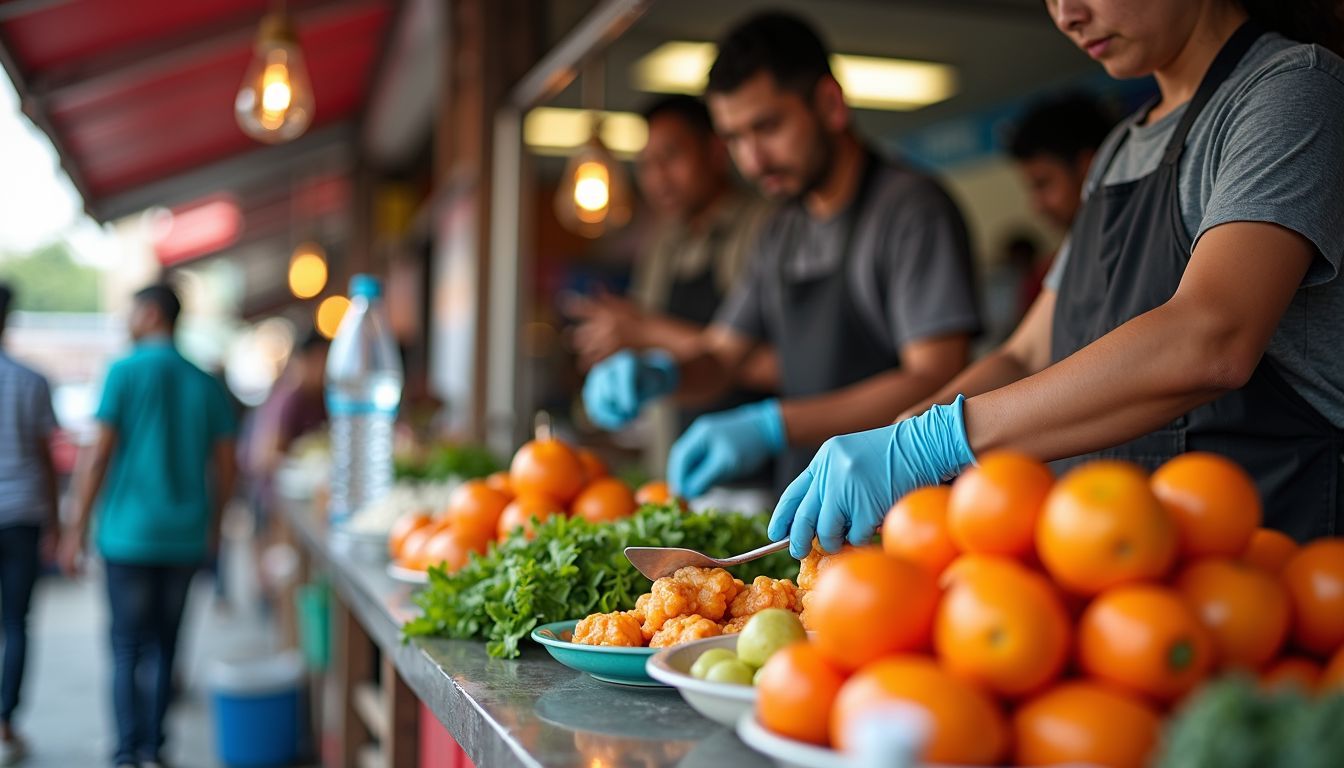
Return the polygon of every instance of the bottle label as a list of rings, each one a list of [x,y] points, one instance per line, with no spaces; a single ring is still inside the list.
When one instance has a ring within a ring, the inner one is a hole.
[[[326,393],[326,406],[329,416],[352,416],[376,414],[395,414],[398,409],[398,402],[382,403],[372,399],[355,399],[332,393]]]

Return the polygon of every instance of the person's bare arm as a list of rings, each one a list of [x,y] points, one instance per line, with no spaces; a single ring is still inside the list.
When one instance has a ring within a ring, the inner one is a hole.
[[[107,424],[99,424],[95,440],[80,463],[75,486],[72,517],[62,538],[59,555],[60,565],[65,572],[72,573],[77,571],[87,537],[93,507],[105,481],[106,473],[117,442],[117,432]]]
[[[59,506],[59,495],[57,477],[52,451],[51,434],[38,438],[34,447],[43,476],[42,484],[47,510],[41,536],[42,557],[48,561],[55,557],[60,533]]]
[[[739,387],[747,391],[763,394],[777,394],[780,384],[780,377],[777,351],[773,346],[758,344],[747,356],[738,369],[736,380]]]
[[[818,444],[835,435],[871,429],[890,422],[893,417],[914,402],[927,397],[965,365],[969,349],[969,337],[965,333],[913,341],[902,348],[900,369],[880,373],[850,386],[818,396],[782,401],[781,408],[787,439],[790,444]]]
[[[1046,460],[1076,455],[1125,442],[1164,425],[1177,416],[1247,383],[1315,256],[1315,246],[1295,232],[1269,223],[1235,222],[1215,227],[1200,239],[1174,297],[1162,305],[1131,320],[1066,359],[1016,383],[966,400],[965,413],[967,437],[975,453],[1004,448],[1019,450]]]
[[[902,412],[895,420],[899,421],[919,414],[936,404],[949,404],[960,394],[970,397],[1003,387],[1043,370],[1051,361],[1052,326],[1056,297],[1055,291],[1044,287],[1013,334],[999,346],[960,373],[934,394]]]
[[[688,357],[678,357],[679,374],[676,395],[678,402],[689,405],[699,405],[712,402],[727,392],[737,383],[745,365],[752,362],[756,366],[750,371],[758,376],[770,373],[763,367],[769,365],[768,360],[753,357],[753,353],[759,348],[758,342],[724,325],[710,325],[702,334],[696,347]],[[772,382],[764,381],[759,383],[768,387],[767,392],[778,387],[778,380]]]
[[[605,293],[590,297],[578,296],[565,301],[564,312],[579,322],[572,335],[573,343],[582,367],[588,368],[623,348],[642,350],[658,348],[669,350],[676,358],[690,357],[698,351],[703,327],[665,314],[646,312],[629,300]]]

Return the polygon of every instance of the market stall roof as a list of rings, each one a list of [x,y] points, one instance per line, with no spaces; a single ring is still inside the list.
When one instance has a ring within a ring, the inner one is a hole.
[[[0,0],[0,58],[18,91],[24,112],[51,137],[66,169],[93,217],[107,221],[156,204],[170,204],[268,174],[293,172],[284,166],[325,147],[352,142],[352,125],[363,110],[398,0],[292,0],[288,3],[310,71],[316,102],[315,118],[308,135],[289,145],[265,148],[242,133],[232,116],[234,97],[248,62],[260,18],[273,4],[267,0]]]

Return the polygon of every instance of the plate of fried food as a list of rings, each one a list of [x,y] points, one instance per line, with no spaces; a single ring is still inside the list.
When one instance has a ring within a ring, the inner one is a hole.
[[[544,646],[558,662],[605,682],[641,686],[665,686],[647,675],[646,660],[662,649],[712,637],[740,632],[752,615],[768,608],[782,608],[797,613],[802,611],[802,591],[790,580],[758,576],[749,586],[722,568],[686,567],[654,582],[650,592],[639,597],[633,610],[593,614],[582,619],[547,624],[533,629],[532,639]]]

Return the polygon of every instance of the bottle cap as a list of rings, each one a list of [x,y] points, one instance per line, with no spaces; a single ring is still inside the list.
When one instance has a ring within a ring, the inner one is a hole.
[[[356,274],[351,278],[350,287],[351,298],[362,297],[370,300],[380,298],[382,294],[382,288],[380,280],[376,276],[368,274]]]

